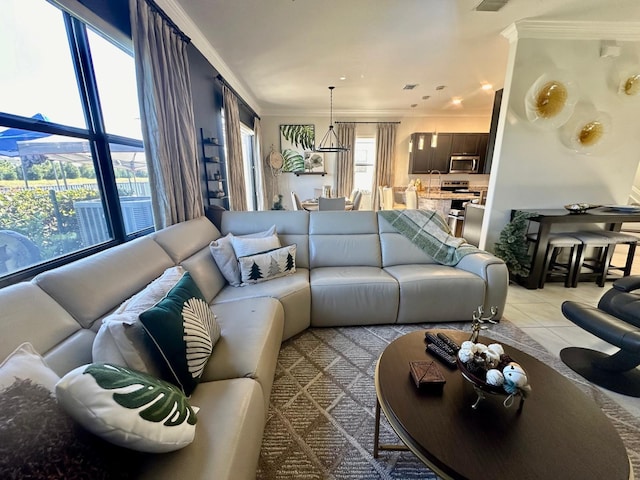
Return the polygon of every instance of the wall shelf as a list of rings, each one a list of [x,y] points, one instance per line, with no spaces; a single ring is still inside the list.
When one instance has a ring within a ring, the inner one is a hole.
[[[201,152],[204,165],[204,179],[206,191],[206,196],[209,206],[215,205],[219,205],[229,209],[226,176],[226,165],[221,159],[225,152],[219,148],[223,147],[213,135],[211,131],[201,128],[200,129]]]
[[[328,173],[326,172],[290,172],[293,173],[297,176],[306,175],[317,175],[324,176]]]

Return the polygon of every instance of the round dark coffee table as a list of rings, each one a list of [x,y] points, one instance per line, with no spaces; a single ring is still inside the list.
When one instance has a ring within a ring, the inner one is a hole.
[[[394,340],[384,351],[377,362],[375,377],[377,397],[377,417],[381,408],[391,425],[405,445],[433,471],[445,478],[464,479],[577,479],[582,478],[627,480],[633,478],[627,453],[618,433],[599,407],[564,376],[533,357],[505,344],[503,350],[526,369],[532,390],[519,414],[517,402],[508,410],[503,405],[504,396],[487,395],[474,411],[471,407],[477,397],[472,385],[463,378],[459,370],[451,370],[436,360],[447,381],[441,394],[417,389],[409,374],[409,362],[432,358],[425,350],[424,331],[416,331]],[[452,330],[441,330],[459,343],[468,339],[469,333]],[[393,450],[394,446],[378,446],[378,423],[374,443],[374,457],[383,449]],[[481,343],[497,342],[480,336]]]

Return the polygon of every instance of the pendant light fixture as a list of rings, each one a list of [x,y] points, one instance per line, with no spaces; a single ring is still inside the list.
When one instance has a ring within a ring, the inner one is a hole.
[[[437,148],[438,140],[438,135],[437,131],[433,131],[435,132],[432,134],[430,146],[433,148]]]
[[[334,86],[329,86],[330,94],[330,122],[329,129],[322,139],[321,143],[313,151],[320,152],[344,152],[349,151],[349,148],[341,145],[335,132],[334,129],[332,113],[332,106],[333,92]]]

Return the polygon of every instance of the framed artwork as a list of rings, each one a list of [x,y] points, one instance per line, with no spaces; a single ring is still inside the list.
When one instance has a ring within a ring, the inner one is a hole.
[[[305,171],[305,160],[309,158],[315,145],[315,126],[312,124],[294,124],[292,125],[280,125],[280,149],[284,160],[282,170],[284,172],[301,172]],[[322,160],[322,169],[324,169],[324,163]]]
[[[315,152],[304,152],[304,166],[306,172],[325,172],[324,159],[323,153]]]

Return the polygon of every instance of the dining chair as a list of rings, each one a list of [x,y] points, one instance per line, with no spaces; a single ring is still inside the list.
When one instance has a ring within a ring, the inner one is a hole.
[[[382,206],[382,210],[404,209],[406,205],[402,204],[396,204],[394,201],[394,193],[392,187],[382,187],[382,199],[383,197]]]
[[[418,209],[418,198],[417,191],[414,189],[407,189],[405,192],[405,203],[406,209]]]
[[[353,200],[352,201],[352,210],[359,210],[362,198],[362,192],[358,190]]]
[[[330,198],[324,197],[319,197],[318,202],[318,211],[337,210],[345,210],[346,201],[345,197]]]
[[[291,192],[291,195],[293,207],[294,210],[306,210],[302,205],[301,201],[299,197],[295,192]]]
[[[352,204],[355,200],[355,198],[357,194],[359,191],[359,189],[355,188],[351,191],[350,197],[349,195],[348,199]]]

